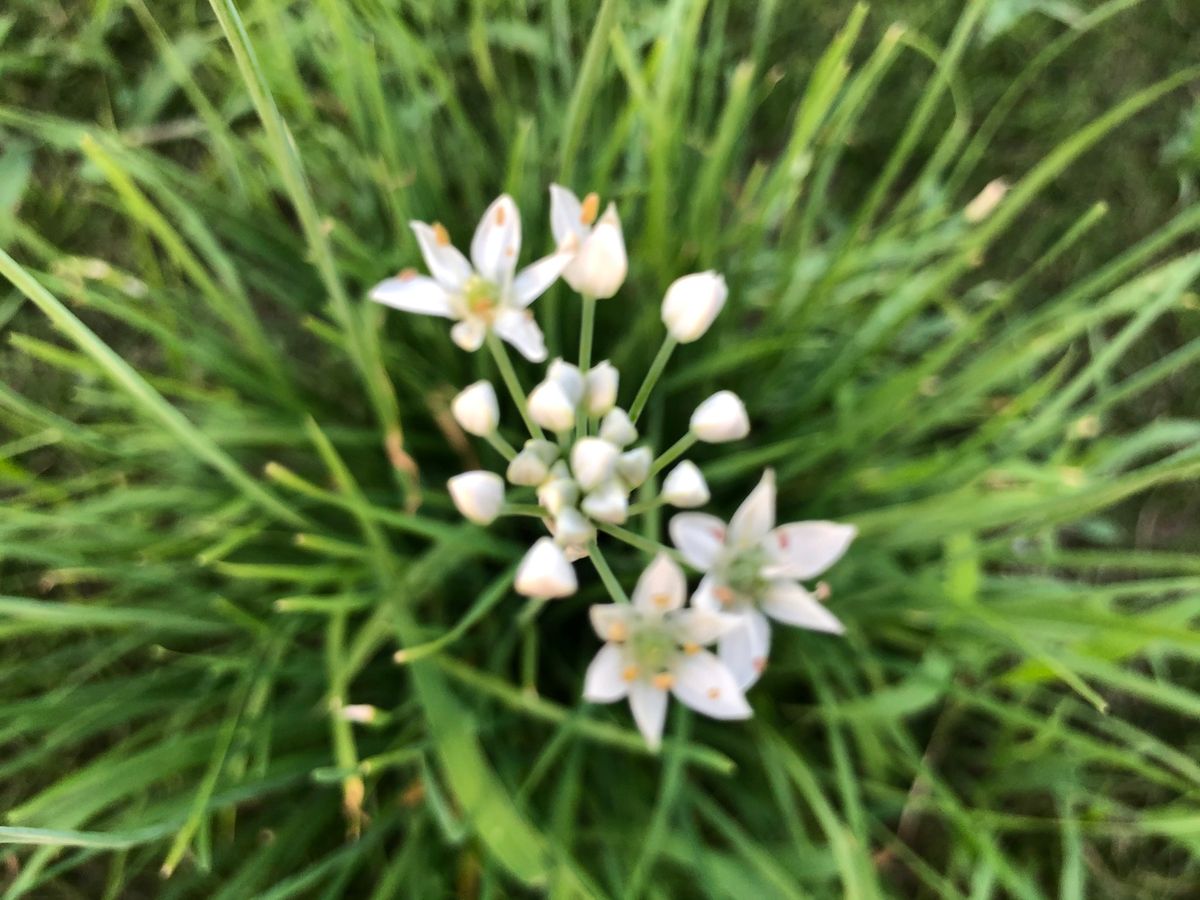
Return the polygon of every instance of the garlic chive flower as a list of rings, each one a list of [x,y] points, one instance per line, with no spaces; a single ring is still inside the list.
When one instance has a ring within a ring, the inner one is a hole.
[[[526,596],[548,599],[562,598],[574,594],[578,586],[573,567],[562,549],[551,538],[543,537],[535,542],[519,564],[514,581],[515,591]]]
[[[661,312],[663,322],[672,338],[681,343],[694,342],[705,334],[725,304],[728,292],[725,279],[713,270],[681,277],[670,285],[664,297]]]
[[[470,352],[479,349],[490,329],[532,362],[542,362],[546,356],[544,338],[528,307],[552,285],[573,257],[573,252],[562,248],[517,272],[516,267],[521,241],[520,215],[512,198],[503,194],[489,206],[476,229],[470,248],[470,261],[452,244],[444,226],[414,221],[411,225],[430,273],[427,277],[410,270],[377,284],[369,293],[372,300],[408,312],[436,316],[456,320],[450,335],[459,347]]]
[[[567,188],[552,183],[550,187],[551,201],[551,225],[554,237],[559,246],[575,250],[574,256],[563,271],[563,278],[576,292],[600,299],[610,298],[620,289],[627,274],[628,262],[621,224],[614,204],[610,203],[603,216],[596,220],[599,209],[599,197],[594,193],[588,194],[582,202]]]
[[[690,431],[698,440],[708,443],[721,443],[739,440],[747,436],[750,428],[747,412],[740,398],[731,391],[724,390],[712,395],[697,407],[690,420]]]
[[[498,474],[486,471],[471,471],[452,477],[447,484],[450,496],[459,512],[470,521],[482,525],[488,525],[499,515],[505,499],[505,491],[504,482]]]
[[[683,608],[687,582],[677,563],[661,553],[640,576],[630,603],[591,606],[590,619],[595,632],[605,643],[587,669],[583,693],[585,701],[608,704],[626,698],[638,728],[652,748],[660,747],[669,693],[688,707],[716,719],[746,719],[753,714],[732,672],[718,657],[703,648],[739,627],[737,618],[717,611]]]
[[[825,521],[814,521],[775,525],[776,491],[774,473],[769,469],[727,525],[715,516],[699,513],[676,514],[669,523],[670,537],[689,565],[706,573],[690,602],[694,608],[738,614],[744,625],[720,638],[719,653],[744,690],[757,680],[766,664],[770,647],[770,619],[811,630],[841,635],[844,625],[798,582],[818,576],[841,558],[856,535],[854,526]]]
[[[677,465],[668,473],[663,482],[661,496],[665,503],[680,508],[694,508],[702,506],[710,500],[710,493],[705,479],[698,467],[692,462],[685,460]]]
[[[452,400],[451,411],[456,421],[466,432],[479,437],[487,437],[495,432],[499,422],[499,408],[497,395],[491,383],[481,379],[463,390]]]
[[[613,409],[616,403],[619,384],[619,372],[609,361],[605,360],[592,367],[586,375],[585,401],[588,415],[597,418],[605,415]]]

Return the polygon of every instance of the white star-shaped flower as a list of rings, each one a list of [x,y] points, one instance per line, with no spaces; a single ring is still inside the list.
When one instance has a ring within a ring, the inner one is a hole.
[[[573,258],[573,252],[563,248],[516,272],[521,240],[521,224],[518,209],[510,196],[502,195],[489,206],[476,229],[470,248],[470,261],[453,245],[444,227],[437,223],[410,222],[431,275],[425,277],[411,270],[377,284],[370,292],[370,299],[404,311],[453,319],[451,337],[460,348],[472,352],[480,347],[490,329],[532,362],[542,362],[546,357],[544,338],[528,307],[552,285]]]
[[[690,601],[695,608],[739,614],[745,626],[728,633],[720,640],[719,653],[744,690],[754,683],[764,669],[770,650],[770,618],[789,625],[836,634],[844,632],[843,624],[798,582],[821,574],[842,557],[857,533],[854,526],[826,521],[796,522],[775,527],[776,491],[773,470],[767,470],[757,487],[738,508],[728,526],[718,518],[704,513],[682,513],[673,517],[668,528],[673,542],[688,563],[706,574]]]
[[[588,702],[611,703],[627,697],[635,720],[647,743],[655,749],[661,744],[669,693],[692,709],[716,719],[746,719],[753,714],[732,672],[717,656],[703,648],[740,627],[739,618],[709,609],[683,609],[687,583],[681,568],[665,554],[659,554],[639,578],[630,604],[595,605],[590,608],[591,622],[598,636],[606,642],[588,667],[583,694]]]

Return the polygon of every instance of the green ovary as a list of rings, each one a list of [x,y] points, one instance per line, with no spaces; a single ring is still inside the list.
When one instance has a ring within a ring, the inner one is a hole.
[[[753,548],[740,553],[728,563],[725,573],[726,584],[741,598],[754,599],[761,595],[766,586],[766,581],[760,574],[767,557],[761,548]]]
[[[657,673],[667,671],[679,651],[675,638],[660,628],[653,627],[636,630],[630,637],[628,646],[632,656],[641,670],[647,673]]]

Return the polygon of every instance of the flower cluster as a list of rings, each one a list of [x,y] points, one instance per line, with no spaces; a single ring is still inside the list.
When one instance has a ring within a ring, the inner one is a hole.
[[[729,523],[700,512],[677,513],[668,524],[674,550],[622,528],[632,518],[662,505],[689,510],[706,505],[711,497],[701,469],[683,456],[697,443],[716,444],[744,439],[751,430],[747,411],[737,394],[719,390],[694,409],[687,432],[661,454],[639,440],[637,421],[676,345],[701,339],[726,304],[725,278],[712,271],[685,275],[670,285],[661,304],[664,344],[628,408],[618,404],[622,377],[609,360],[591,363],[596,301],[613,297],[624,284],[628,266],[623,233],[614,203],[601,216],[596,193],[581,200],[565,187],[550,186],[554,250],[518,272],[522,222],[514,201],[505,194],[491,204],[474,233],[467,261],[440,224],[411,223],[430,275],[408,270],[375,286],[370,298],[395,308],[454,320],[450,338],[465,351],[488,347],[528,434],[518,450],[501,434],[500,404],[495,386],[486,379],[465,387],[453,400],[450,411],[463,431],[486,440],[508,463],[504,474],[481,469],[451,477],[447,488],[457,509],[470,521],[487,526],[503,515],[530,515],[542,520],[547,534],[534,542],[516,569],[514,589],[538,601],[571,596],[579,589],[573,562],[589,557],[615,602],[590,607],[591,624],[604,644],[587,670],[583,694],[588,701],[606,703],[628,698],[636,723],[652,747],[660,742],[669,694],[701,713],[720,719],[746,718],[752,713],[744,694],[764,670],[770,647],[770,620],[829,633],[842,633],[841,623],[822,604],[829,590],[822,584],[812,593],[799,583],[816,577],[841,557],[855,536],[854,527],[831,522],[800,522],[775,526],[775,477],[769,469]],[[546,361],[545,340],[529,308],[559,277],[582,296],[582,322],[578,363],[555,359],[546,366],[543,379],[526,395],[504,346],[508,343],[534,364]],[[628,598],[607,564],[597,541],[600,533],[656,553]],[[678,561],[704,574],[688,603],[688,581]]]

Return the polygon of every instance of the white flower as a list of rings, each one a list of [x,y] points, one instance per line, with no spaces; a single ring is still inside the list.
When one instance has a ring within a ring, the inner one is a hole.
[[[612,410],[616,402],[619,383],[619,372],[609,361],[605,360],[592,367],[586,375],[586,406],[588,414],[593,417],[600,417]]]
[[[586,386],[585,376],[576,365],[566,362],[561,358],[555,358],[548,367],[545,380],[557,383],[575,407],[583,400]]]
[[[549,474],[551,464],[558,458],[558,448],[556,444],[545,440],[532,439],[526,442],[523,448],[508,465],[506,477],[512,484],[520,486],[536,486],[545,481]]]
[[[661,313],[663,322],[671,336],[680,343],[688,343],[696,340],[705,334],[725,304],[728,291],[723,275],[710,271],[682,276],[671,284],[664,297]]]
[[[648,447],[640,447],[622,454],[616,462],[616,471],[626,487],[632,490],[642,485],[648,476],[653,460],[653,455]]]
[[[710,498],[710,493],[705,479],[698,467],[692,462],[685,460],[673,468],[664,479],[661,496],[665,503],[680,508],[692,508],[703,506]]]
[[[619,448],[608,441],[598,437],[585,437],[576,441],[571,450],[570,460],[572,472],[581,489],[590,491],[609,479],[613,474],[620,452]]]
[[[486,437],[495,432],[499,421],[499,409],[497,396],[493,385],[485,380],[481,380],[462,390],[454,399],[451,407],[453,416],[465,432],[481,437]]]
[[[578,587],[575,573],[563,550],[551,538],[543,537],[535,542],[519,564],[514,581],[515,590],[522,595],[541,598],[559,598],[573,595]]]
[[[617,446],[623,448],[637,439],[638,433],[629,416],[624,409],[614,408],[605,415],[601,422],[598,435],[603,439]]]
[[[720,443],[743,439],[749,432],[749,422],[746,410],[740,398],[732,392],[727,390],[715,393],[699,405],[693,413],[690,422],[691,433],[701,441],[709,443]]]
[[[566,507],[574,506],[579,498],[579,486],[571,477],[564,461],[558,461],[551,469],[549,478],[538,487],[537,494],[538,503],[552,515],[556,516]]]
[[[757,680],[769,655],[770,635],[769,617],[786,624],[840,635],[844,629],[840,621],[798,583],[798,579],[814,579],[841,558],[856,535],[854,526],[825,521],[796,522],[775,527],[775,484],[773,471],[767,470],[759,484],[737,510],[728,526],[715,516],[699,513],[680,513],[668,524],[672,540],[689,564],[706,574],[691,600],[692,607],[741,614],[744,626],[722,637],[719,653],[744,689]]]
[[[575,249],[575,256],[563,270],[563,279],[577,292],[602,299],[612,297],[624,282],[628,266],[623,234],[615,205],[610,203],[603,216],[596,222],[600,199],[595,193],[589,194],[582,202],[568,189],[553,183],[550,187],[551,199],[551,225],[555,240],[560,248]]]
[[[556,381],[546,380],[537,385],[530,393],[528,399],[528,408],[530,415],[537,424],[555,433],[567,432],[574,425],[576,404],[565,391],[563,385]]]
[[[557,543],[565,547],[582,548],[595,536],[595,530],[589,521],[576,509],[572,507],[565,507],[555,518],[553,524],[553,534]]]
[[[592,605],[589,616],[597,634],[605,643],[588,667],[583,694],[587,702],[611,703],[627,697],[634,718],[647,743],[654,749],[661,743],[669,692],[688,707],[716,719],[746,719],[753,714],[732,673],[718,657],[703,648],[738,627],[737,618],[709,610],[683,609],[687,583],[679,566],[664,554],[659,554],[639,579],[630,604]]]
[[[534,363],[546,358],[543,335],[527,308],[557,279],[573,255],[561,249],[515,272],[521,241],[520,215],[511,197],[503,194],[490,205],[477,226],[470,248],[471,263],[451,243],[444,226],[414,221],[410,222],[431,276],[421,276],[411,270],[377,284],[369,293],[372,300],[405,311],[454,319],[450,337],[465,351],[478,350],[490,329]]]
[[[592,519],[610,524],[621,525],[626,521],[628,514],[628,498],[626,490],[615,480],[610,480],[586,495],[581,504],[581,509]]]
[[[498,474],[486,471],[471,471],[452,477],[448,482],[448,489],[455,506],[462,515],[470,521],[482,525],[488,525],[498,516],[504,503],[505,493],[504,481]]]

